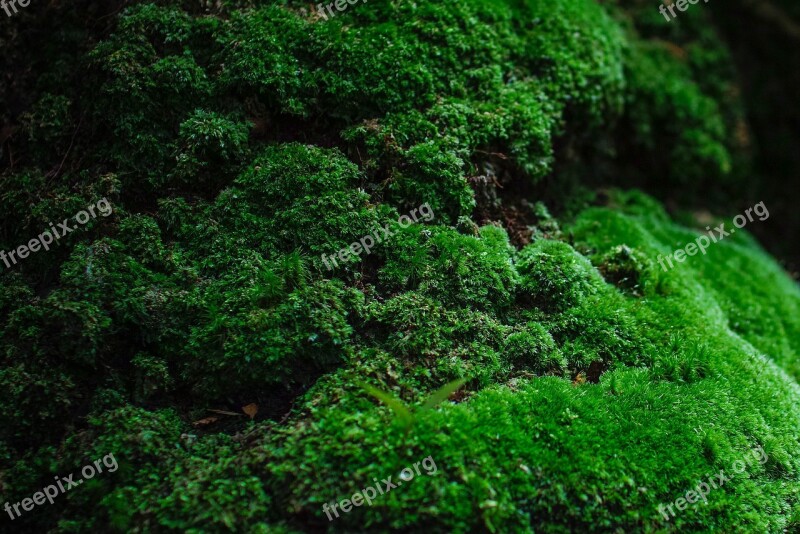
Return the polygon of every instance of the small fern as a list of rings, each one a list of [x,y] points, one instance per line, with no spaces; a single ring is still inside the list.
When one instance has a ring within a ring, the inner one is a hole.
[[[400,426],[408,432],[415,421],[415,417],[414,412],[392,393],[385,392],[373,386],[357,380],[356,384],[362,388],[369,394],[385,404],[394,412],[396,421],[399,422]],[[421,405],[422,409],[431,410],[446,400],[463,385],[467,382],[467,378],[460,378],[446,384],[429,395]]]

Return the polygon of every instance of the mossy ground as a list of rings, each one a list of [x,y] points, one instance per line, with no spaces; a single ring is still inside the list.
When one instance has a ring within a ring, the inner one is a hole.
[[[0,493],[14,503],[91,460],[113,452],[121,467],[14,521],[3,518],[2,531],[379,532],[699,532],[716,531],[777,532],[800,527],[800,289],[749,233],[742,231],[665,273],[656,259],[692,241],[711,220],[691,208],[710,207],[723,218],[748,194],[744,112],[731,59],[703,9],[692,9],[671,27],[633,1],[603,6],[590,0],[359,3],[327,22],[301,2],[136,2],[126,6],[85,0],[59,8],[29,7],[0,32],[8,76],[0,79],[3,154],[0,249],[8,251],[105,196],[115,210],[0,275]],[[321,508],[429,456],[436,460],[437,474],[422,477],[329,523]],[[405,228],[360,261],[329,271],[319,260],[426,202],[437,217]],[[769,458],[667,522],[656,510],[757,446]],[[410,428],[357,384],[364,380],[415,407]],[[432,411],[417,406],[434,390],[459,377],[468,381],[456,395]],[[211,409],[237,412],[252,402],[260,408],[255,420],[228,415],[206,422]],[[681,210],[669,215],[660,200],[667,192]]]

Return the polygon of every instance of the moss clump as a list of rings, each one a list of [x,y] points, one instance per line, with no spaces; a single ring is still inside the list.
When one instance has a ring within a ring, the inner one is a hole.
[[[522,250],[517,259],[516,266],[521,278],[520,289],[520,297],[522,301],[547,311],[562,311],[585,302],[587,298],[597,293],[604,283],[589,261],[567,244],[558,241],[540,240]]]
[[[653,159],[654,166],[670,169],[669,182],[680,188],[689,188],[687,196],[695,196],[703,187],[724,182],[732,169],[731,157],[725,144],[726,138],[725,122],[718,102],[704,92],[691,77],[689,66],[677,60],[666,45],[647,44],[632,50],[629,66],[632,89],[628,111],[631,122],[631,148],[646,151]]]
[[[513,366],[518,369],[528,369],[539,375],[550,374],[561,375],[566,369],[567,363],[549,332],[541,324],[530,322],[522,326],[518,330],[507,337],[503,351]]]
[[[449,305],[469,307],[474,309],[500,311],[508,308],[512,299],[517,276],[512,264],[512,251],[506,233],[501,229],[492,226],[481,228],[477,237],[461,235],[450,229],[434,228],[430,230],[416,227],[411,227],[394,238],[393,246],[386,253],[386,263],[379,273],[380,284],[390,290],[418,290]]]
[[[397,358],[402,366],[407,368],[410,376],[422,381],[431,389],[459,377],[469,377],[483,384],[488,384],[498,376],[502,376],[508,372],[508,365],[501,351],[509,329],[491,315],[464,308],[452,307],[415,292],[407,292],[384,303],[374,303],[369,312],[367,326],[373,333],[382,347]]]
[[[714,185],[712,205],[744,189],[734,162],[747,161],[731,65],[719,38],[700,15],[688,15],[682,30],[662,25],[626,1],[602,6],[591,0],[366,3],[326,21],[300,2],[242,3],[137,2],[107,18],[91,0],[77,0],[0,31],[3,65],[12,61],[16,83],[0,77],[0,224],[0,250],[10,250],[100,198],[110,198],[115,211],[0,274],[0,455],[0,486],[13,502],[111,452],[120,468],[86,484],[56,505],[14,520],[28,531],[239,531],[243,532],[370,531],[491,532],[634,531],[789,530],[798,523],[800,290],[745,230],[665,273],[656,258],[695,238],[705,225],[688,210],[707,200],[696,193]],[[657,511],[707,474],[728,466],[753,446],[762,446],[769,459],[711,494],[708,502],[667,521]],[[438,469],[330,523],[321,507],[430,456]],[[388,225],[393,235],[360,257],[329,270],[323,258]],[[423,405],[433,392],[459,378],[465,385],[435,409]],[[362,381],[399,398],[387,407],[362,390]],[[433,215],[403,226],[397,219],[422,205]],[[669,197],[677,216],[634,187]],[[595,194],[598,183],[624,186]]]
[[[222,192],[217,199],[213,215],[229,228],[233,238],[245,240],[249,248],[260,251],[268,257],[279,251],[286,253],[300,250],[309,255],[333,254],[364,236],[372,233],[380,221],[379,216],[391,213],[384,209],[379,210],[369,204],[369,195],[357,189],[360,181],[358,168],[336,151],[328,151],[316,147],[294,144],[287,144],[266,149],[234,182],[232,187]],[[323,268],[323,262],[318,260],[318,267]]]
[[[611,250],[600,258],[598,268],[606,281],[633,295],[642,296],[641,284],[643,279],[647,277],[647,271],[655,267],[642,254],[626,246],[622,245]]]
[[[350,351],[350,339],[353,334],[352,321],[358,318],[363,298],[357,291],[343,288],[340,282],[321,281],[312,285],[294,290],[279,304],[268,309],[227,314],[222,310],[208,310],[220,320],[192,333],[185,351],[191,360],[186,370],[186,378],[197,385],[198,393],[213,398],[228,393],[295,381],[306,382],[346,360]]]

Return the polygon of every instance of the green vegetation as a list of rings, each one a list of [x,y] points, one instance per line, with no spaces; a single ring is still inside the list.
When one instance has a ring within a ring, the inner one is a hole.
[[[705,9],[692,9],[671,25],[633,0],[602,5],[592,0],[488,0],[359,3],[326,22],[301,1],[132,2],[110,15],[106,3],[80,0],[66,7],[31,6],[0,29],[5,77],[0,78],[0,250],[11,250],[104,196],[115,210],[8,269],[0,265],[0,491],[11,504],[110,452],[121,466],[12,521],[4,517],[0,531],[207,532],[633,532],[782,531],[800,527],[800,288],[747,231],[741,231],[665,273],[656,258],[690,242],[712,221],[741,211],[725,208],[747,196],[751,153],[741,139],[746,103],[737,98],[736,70]],[[760,444],[770,459],[711,492],[708,505],[692,506],[667,522],[657,510]],[[347,496],[430,455],[439,468],[329,523],[321,505]],[[426,202],[435,214],[433,221],[410,224],[356,262],[328,271],[320,260]],[[253,403],[259,412],[249,419],[241,409]]]

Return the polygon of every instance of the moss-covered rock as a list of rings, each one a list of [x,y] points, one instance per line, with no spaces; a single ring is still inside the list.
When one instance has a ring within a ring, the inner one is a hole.
[[[728,203],[747,195],[745,176],[751,156],[734,66],[722,40],[699,5],[670,26],[640,2],[597,3],[591,0],[357,3],[329,18],[301,2],[135,2],[117,11],[93,0],[76,0],[75,5],[31,6],[0,30],[6,76],[0,77],[0,250],[10,251],[101,198],[110,199],[113,211],[0,272],[0,474],[1,492],[15,504],[61,476],[113,453],[119,467],[2,526],[0,531],[225,532],[564,532],[624,532],[790,531],[799,524],[800,289],[745,229],[667,270],[658,260],[733,214]],[[728,467],[759,446],[767,458],[708,495],[708,503],[666,518],[658,511],[710,473]],[[390,476],[404,484],[330,521],[323,507]],[[387,238],[342,262],[339,251],[380,233]],[[413,482],[401,472],[430,458]]]

